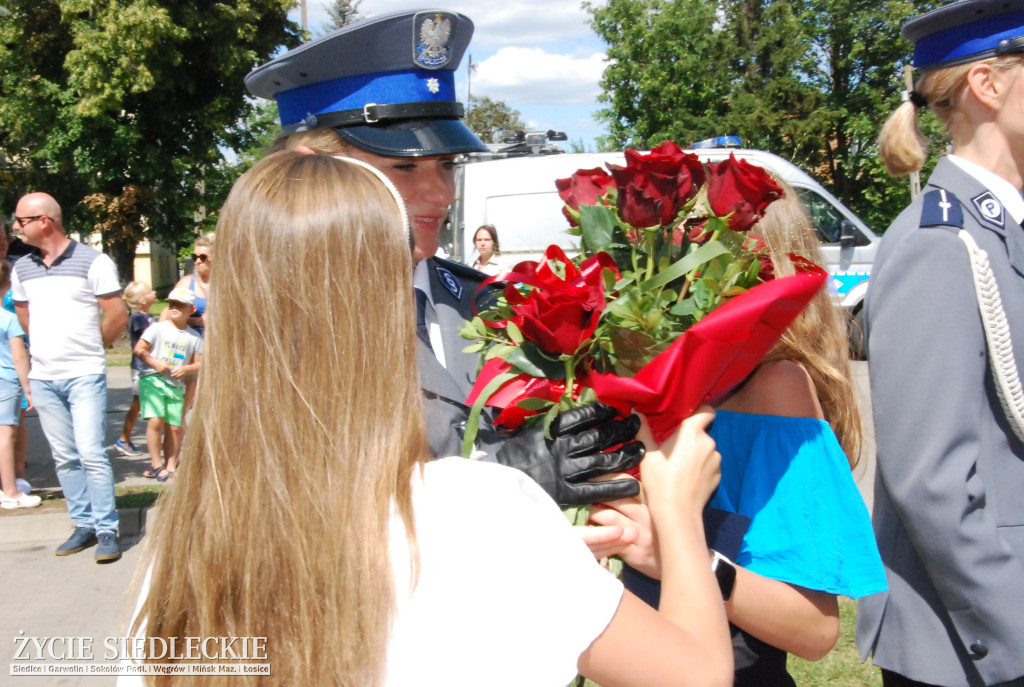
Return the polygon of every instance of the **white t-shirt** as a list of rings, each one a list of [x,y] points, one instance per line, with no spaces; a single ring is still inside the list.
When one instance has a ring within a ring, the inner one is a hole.
[[[564,687],[575,677],[578,657],[604,631],[614,615],[623,594],[622,583],[600,567],[553,501],[523,473],[501,465],[452,457],[427,463],[414,477],[413,496],[419,563],[418,584],[410,594],[410,553],[402,521],[396,514],[391,518],[390,551],[396,586],[396,610],[387,655],[386,687],[507,687]],[[138,676],[119,676],[118,687],[142,687]],[[149,586],[148,574],[141,591],[144,598]]]
[[[183,329],[178,329],[171,321],[160,321],[149,326],[139,338],[150,345],[150,356],[169,364],[172,369],[193,363],[195,353],[203,354],[203,340],[195,330],[187,326]],[[169,371],[162,376],[170,386],[185,387],[185,379],[174,379]],[[157,373],[155,369],[149,366],[139,372],[142,377]]]
[[[115,265],[109,257],[72,239],[64,252],[47,267],[38,255],[28,254],[18,259],[12,271],[12,293],[15,303],[28,303],[31,350],[30,378],[44,380],[66,379],[106,373],[106,361],[100,326],[100,307],[97,299],[121,293]]]
[[[392,517],[390,550],[396,585],[397,608],[389,647],[386,685],[393,687],[412,685],[542,687],[564,687],[575,676],[578,656],[604,631],[618,607],[623,592],[621,583],[600,566],[552,500],[522,472],[504,466],[452,457],[426,463],[422,480],[415,478],[413,499],[420,563],[418,585],[409,596],[409,551],[400,518]]]

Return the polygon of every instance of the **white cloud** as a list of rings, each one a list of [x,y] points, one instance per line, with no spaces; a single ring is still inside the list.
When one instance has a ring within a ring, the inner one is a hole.
[[[595,53],[585,56],[550,53],[538,48],[504,47],[492,56],[480,62],[474,75],[472,84],[474,93],[517,103],[554,105],[567,104],[592,104],[600,91],[598,83],[605,66],[603,53]]]
[[[473,48],[496,49],[502,46],[515,45],[520,46],[562,42],[597,41],[586,21],[590,15],[582,9],[580,0],[513,0],[483,3],[464,0],[449,0],[438,4],[438,8],[463,13],[471,19],[475,26]],[[422,0],[363,0],[359,10],[365,18],[401,10],[421,9],[427,6]],[[328,21],[327,0],[307,0],[308,24],[312,30]],[[298,12],[293,14],[297,21]]]

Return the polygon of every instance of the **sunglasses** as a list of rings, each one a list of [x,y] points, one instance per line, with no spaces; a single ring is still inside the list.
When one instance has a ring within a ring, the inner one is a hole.
[[[193,261],[198,262],[207,262],[210,258],[210,254],[199,254],[193,253],[192,256]]]
[[[15,217],[15,223],[22,227],[29,223],[39,220],[48,216],[44,215],[36,215],[38,216]]]

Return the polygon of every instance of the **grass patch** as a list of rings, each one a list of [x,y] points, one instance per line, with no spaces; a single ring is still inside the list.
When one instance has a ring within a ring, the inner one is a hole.
[[[118,508],[139,508],[152,506],[165,489],[165,485],[145,485],[147,486],[115,487],[115,500]]]
[[[835,647],[831,652],[819,661],[811,662],[790,655],[787,664],[787,668],[799,687],[815,687],[822,685],[845,687],[880,687],[882,683],[879,669],[871,665],[861,663],[858,651],[855,645],[855,631],[857,602],[846,597],[839,597],[840,613],[840,635]]]
[[[139,486],[115,486],[115,499],[116,507],[120,509],[133,508],[144,508],[153,506],[166,487],[161,484]],[[67,512],[67,504],[60,489],[53,490],[40,490],[36,492],[43,500],[39,507],[31,509],[5,510],[0,517],[13,517],[30,516],[34,514],[56,512]]]

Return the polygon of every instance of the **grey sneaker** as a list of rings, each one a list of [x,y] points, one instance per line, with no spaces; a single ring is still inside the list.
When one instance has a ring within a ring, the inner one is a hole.
[[[117,533],[109,531],[100,531],[97,536],[98,538],[98,545],[95,554],[95,560],[98,562],[111,562],[117,560],[122,556],[119,547]]]
[[[55,552],[57,556],[67,556],[81,551],[97,543],[96,534],[92,528],[83,526],[76,526],[74,532],[64,543],[59,546]]]

